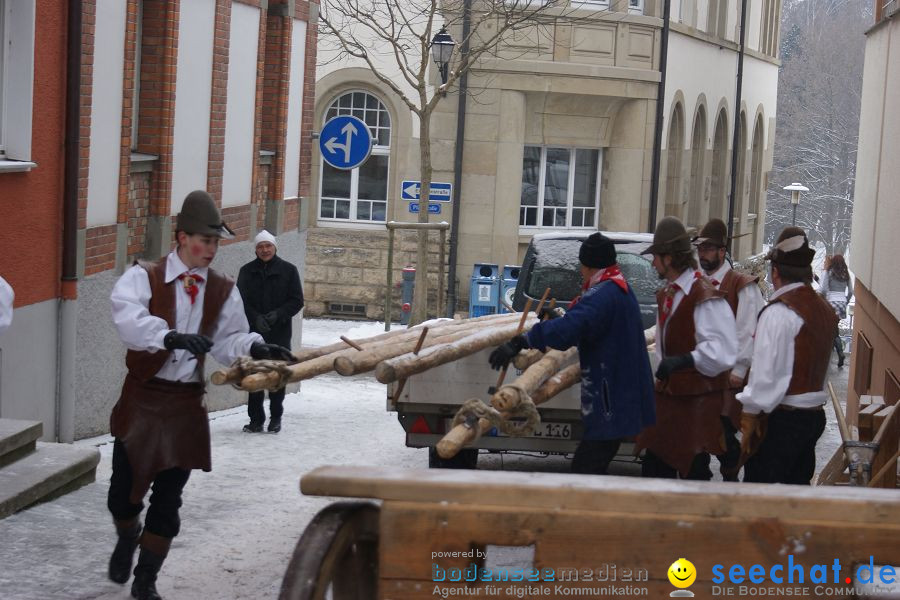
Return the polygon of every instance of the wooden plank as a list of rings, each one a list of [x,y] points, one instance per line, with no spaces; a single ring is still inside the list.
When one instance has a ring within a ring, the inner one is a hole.
[[[890,461],[900,446],[900,418],[891,415],[899,408],[895,405],[885,407],[873,417],[873,422],[881,421],[880,427],[887,421],[887,425],[877,431],[880,436],[879,449],[872,464],[871,474],[875,475]],[[896,467],[887,471],[876,487],[896,489],[897,479],[897,471]]]
[[[873,346],[862,332],[858,330],[856,341],[853,347],[853,352],[856,357],[854,363],[854,371],[853,390],[859,396],[868,394],[871,384],[871,377],[873,353]]]
[[[734,484],[726,482],[702,482],[607,476],[602,477],[547,473],[490,472],[357,466],[325,466],[307,473],[301,480],[301,492],[312,495],[471,504],[477,506],[511,506],[568,510],[594,510],[601,501],[605,511],[627,514],[642,512],[662,515],[689,515],[752,518],[765,518],[778,515],[785,519],[829,520],[838,515],[840,521],[860,523],[884,522],[900,515],[900,495],[884,490],[857,488],[829,488],[805,486],[778,486],[762,484]]]
[[[860,405],[860,410],[858,416],[859,437],[860,441],[871,441],[876,431],[873,420],[874,414],[885,408],[884,404],[878,404],[870,403],[865,405]],[[868,398],[872,398],[870,395]]]
[[[890,368],[885,370],[884,397],[885,404],[894,405],[900,400],[900,381]]]
[[[814,479],[815,486],[825,486],[832,485],[841,478],[849,464],[842,444],[836,448],[834,453],[828,462]]]

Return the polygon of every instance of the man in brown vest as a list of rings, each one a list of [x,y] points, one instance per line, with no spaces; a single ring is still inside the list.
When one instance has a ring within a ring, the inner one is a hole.
[[[749,382],[737,398],[743,405],[742,423],[742,458],[746,458],[744,481],[809,485],[815,470],[815,446],[825,427],[826,419],[823,407],[827,397],[824,388],[834,329],[838,320],[831,306],[812,289],[811,262],[815,253],[809,246],[805,232],[797,227],[786,227],[769,254],[771,278],[775,291],[759,317]]]
[[[725,438],[726,452],[718,457],[721,474],[726,481],[737,481],[738,462],[740,457],[740,445],[736,436],[740,426],[741,405],[734,397],[743,389],[751,363],[757,318],[765,303],[758,285],[758,278],[733,270],[726,257],[727,247],[727,227],[722,219],[712,218],[701,230],[693,242],[697,249],[700,266],[705,275],[715,288],[725,293],[725,298],[735,316],[737,343],[737,358],[729,376],[729,389],[725,394],[722,421]]]
[[[657,321],[656,350],[660,362],[656,372],[657,383],[655,393],[657,424],[644,430],[637,438],[638,449],[647,449],[641,470],[643,476],[708,480],[712,477],[709,454],[720,454],[724,452],[721,416],[729,372],[734,365],[737,350],[734,317],[722,293],[718,291],[699,273],[689,237],[681,221],[674,217],[664,217],[657,226],[653,243],[644,253],[653,253],[653,266],[668,285],[657,294],[659,312]]]
[[[192,469],[211,470],[209,425],[204,400],[203,364],[207,352],[226,365],[239,356],[250,354],[253,358],[290,360],[288,349],[265,343],[259,334],[249,332],[241,298],[232,280],[208,267],[216,254],[223,229],[229,231],[210,195],[204,191],[192,191],[186,198],[176,224],[177,249],[155,262],[140,261],[121,276],[111,294],[113,319],[120,337],[128,350],[126,358],[127,375],[110,420],[111,433],[115,437],[108,502],[119,537],[109,563],[109,579],[121,584],[128,580],[136,546],[141,548],[130,595],[141,600],[158,600],[155,582],[172,540],[180,530],[179,510],[182,492]],[[145,494],[153,485],[143,532],[139,519]]]

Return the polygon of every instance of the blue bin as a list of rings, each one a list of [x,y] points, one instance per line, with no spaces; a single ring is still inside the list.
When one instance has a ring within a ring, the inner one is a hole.
[[[503,304],[513,307],[513,299],[520,271],[520,266],[509,265],[505,265],[503,269],[502,277],[500,281],[500,287],[498,299],[498,309],[499,313],[507,313],[511,311]]]
[[[500,284],[498,266],[494,264],[475,263],[471,279],[469,303],[469,317],[475,317],[497,313]]]

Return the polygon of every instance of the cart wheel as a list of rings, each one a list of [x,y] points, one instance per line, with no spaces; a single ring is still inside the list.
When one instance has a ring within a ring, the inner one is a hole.
[[[324,600],[330,588],[332,600],[367,600],[376,596],[378,573],[378,528],[379,506],[366,502],[336,502],[321,510],[308,525],[297,544],[283,580],[279,600]]]

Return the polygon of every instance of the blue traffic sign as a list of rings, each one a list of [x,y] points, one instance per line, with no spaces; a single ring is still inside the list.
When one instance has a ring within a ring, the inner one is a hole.
[[[430,187],[429,198],[429,202],[450,202],[452,195],[452,183],[432,182]],[[401,197],[405,200],[420,200],[421,181],[403,181],[401,188]]]
[[[348,115],[339,115],[329,120],[324,126],[320,133],[319,140],[320,151],[325,162],[338,169],[349,170],[360,166],[368,157],[372,148],[372,137],[368,126],[359,118]]]
[[[441,214],[441,205],[437,203],[431,202],[428,205],[428,210],[429,214]],[[420,209],[420,202],[409,202],[409,213],[418,213]]]

